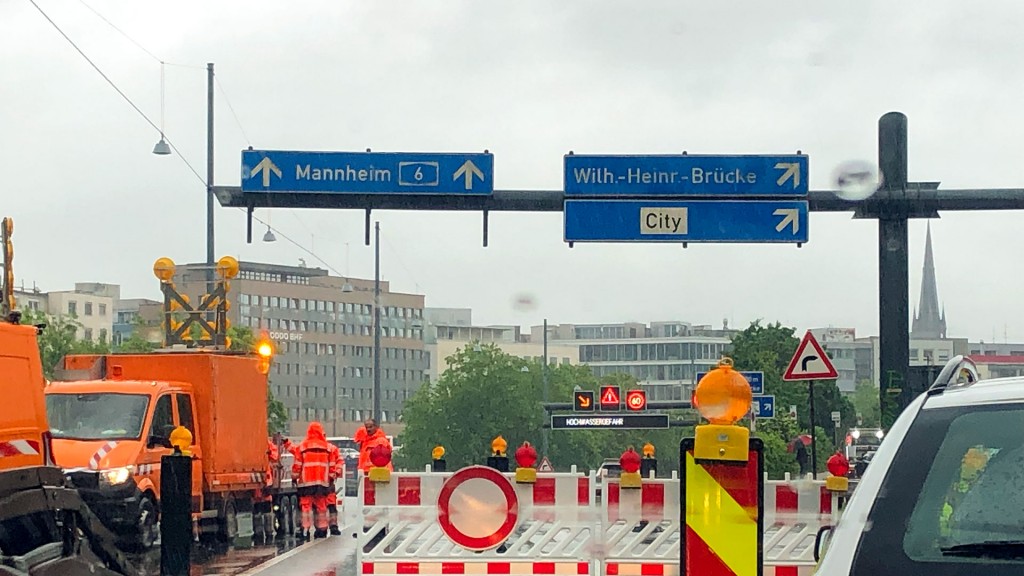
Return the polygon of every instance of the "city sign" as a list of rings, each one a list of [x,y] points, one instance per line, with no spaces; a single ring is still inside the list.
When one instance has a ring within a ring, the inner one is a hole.
[[[619,386],[605,385],[600,387],[600,406],[601,410],[618,410],[620,406],[621,398]]]
[[[319,152],[246,150],[242,152],[241,175],[241,189],[243,193],[289,192],[296,193],[359,194],[471,195],[490,195],[493,191],[493,155],[489,153],[388,153],[366,152]]]
[[[625,403],[628,410],[635,411],[641,411],[646,409],[647,404],[646,391],[639,389],[629,390],[626,395],[626,399]]]
[[[752,393],[756,395],[763,394],[764,390],[764,373],[759,371],[744,371],[739,373],[750,383]],[[698,372],[696,375],[696,381],[699,382],[708,372]]]
[[[754,396],[752,400],[751,409],[751,413],[758,419],[770,419],[775,417],[775,395],[764,395],[762,396]]]
[[[619,414],[585,415],[551,415],[551,428],[557,430],[592,429],[669,429],[669,416],[665,414],[637,414]]]
[[[564,192],[566,197],[618,197],[771,196],[802,197],[808,194],[808,155],[647,155],[571,155],[564,156]]]
[[[564,207],[564,241],[569,242],[645,242],[700,243],[804,243],[808,241],[808,202],[788,200],[707,200],[685,201],[647,200],[566,200]]]
[[[596,407],[594,399],[595,395],[594,391],[591,391],[578,391],[574,392],[573,401],[573,407],[575,411],[594,411]]]

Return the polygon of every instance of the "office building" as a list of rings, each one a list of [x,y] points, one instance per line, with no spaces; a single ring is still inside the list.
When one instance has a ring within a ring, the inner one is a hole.
[[[251,327],[258,335],[263,329],[278,345],[270,376],[271,391],[287,407],[291,423],[290,433],[295,436],[304,435],[309,422],[321,421],[329,435],[351,435],[373,412],[373,323],[374,281],[331,276],[324,269],[246,262],[241,262],[239,276],[231,281],[229,319],[234,325]],[[381,317],[381,354],[380,363],[382,426],[387,434],[398,434],[402,427],[400,419],[404,404],[419,388],[426,377],[427,357],[423,343],[423,295],[393,292],[388,282],[382,280],[380,289]],[[197,303],[205,289],[206,265],[191,264],[179,267],[176,280],[179,290],[189,294],[192,302]]]

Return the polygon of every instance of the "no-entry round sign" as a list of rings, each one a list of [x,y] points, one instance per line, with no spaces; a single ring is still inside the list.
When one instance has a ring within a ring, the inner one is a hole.
[[[513,484],[498,471],[484,466],[470,466],[454,473],[442,486],[438,500],[438,521],[442,530],[452,541],[468,550],[481,551],[492,549],[503,543],[514,530],[518,521],[518,501]]]

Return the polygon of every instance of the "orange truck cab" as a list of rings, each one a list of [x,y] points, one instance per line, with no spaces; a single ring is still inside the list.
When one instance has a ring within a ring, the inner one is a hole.
[[[132,575],[135,571],[115,545],[113,535],[101,525],[76,492],[67,486],[62,470],[55,466],[44,398],[45,379],[37,337],[46,326],[20,325],[22,314],[17,310],[13,290],[13,248],[11,242],[13,222],[5,217],[0,224],[0,242],[3,258],[3,273],[0,282],[0,398],[0,496],[0,573],[45,576],[71,574],[90,574],[95,576]]]
[[[193,459],[192,482],[193,514],[199,531],[219,533],[230,540],[250,529],[257,504],[267,500],[266,474],[269,462],[267,439],[267,376],[259,371],[254,356],[231,351],[171,350],[143,354],[67,355],[56,380],[46,387],[46,407],[49,415],[55,458],[87,501],[94,505],[106,525],[115,531],[132,534],[144,546],[151,546],[156,535],[160,496],[160,460],[170,452],[169,434],[180,425],[191,431],[193,443],[189,450]]]

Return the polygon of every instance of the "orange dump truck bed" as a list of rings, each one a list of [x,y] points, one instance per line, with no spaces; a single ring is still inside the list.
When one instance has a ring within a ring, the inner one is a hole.
[[[259,373],[256,360],[253,356],[192,352],[169,352],[163,353],[107,355],[106,362],[109,367],[121,366],[120,380],[176,381],[191,384],[195,395],[197,434],[202,453],[203,471],[208,478],[217,475],[263,471],[267,465],[267,376]],[[65,358],[65,368],[70,370],[87,369],[100,357],[96,355],[76,355]]]

